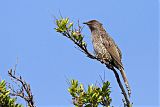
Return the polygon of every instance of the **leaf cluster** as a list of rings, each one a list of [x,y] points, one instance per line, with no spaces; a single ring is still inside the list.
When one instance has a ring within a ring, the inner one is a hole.
[[[10,95],[10,90],[7,90],[6,88],[6,84],[4,80],[3,79],[0,83],[0,107],[24,107],[20,104],[16,104],[16,98],[11,98]]]
[[[78,80],[71,80],[70,84],[70,88],[69,86],[68,90],[72,97],[73,103],[75,106],[76,107],[98,107],[98,105],[102,105],[104,107],[110,107],[110,104],[112,100],[110,96],[111,91],[109,85],[111,84],[107,81],[108,82],[103,82],[103,86],[101,88],[95,85],[89,85],[87,90],[85,91],[83,84],[79,83],[78,84]]]
[[[56,19],[56,29],[55,27],[56,32],[58,32],[62,34],[70,39],[76,44],[82,47],[86,47],[86,44],[83,39],[84,37],[81,33],[82,29],[81,26],[78,26],[78,29],[73,29],[74,23],[69,21],[69,18],[65,18],[61,17],[60,19]]]

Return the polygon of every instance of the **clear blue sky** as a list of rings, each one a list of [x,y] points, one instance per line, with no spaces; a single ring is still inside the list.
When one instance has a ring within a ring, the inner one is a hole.
[[[77,50],[71,42],[54,31],[54,20],[53,16],[59,16],[59,9],[63,16],[69,16],[72,21],[76,21],[79,19],[81,23],[92,19],[96,19],[102,22],[107,31],[114,39],[122,51],[123,55],[123,61],[126,73],[128,77],[132,90],[132,101],[134,105],[140,107],[145,106],[158,106],[159,87],[158,56],[158,1],[154,0],[97,0],[81,0],[77,1],[73,0],[0,0],[0,76],[4,79],[8,81],[7,70],[15,65],[18,56],[18,62],[17,73],[23,76],[31,85],[32,91],[33,91],[37,107],[43,106],[44,107],[51,106],[49,107],[71,106],[71,98],[67,90],[68,86],[66,80],[69,79],[78,79],[80,82],[85,83],[85,86],[92,83],[101,82],[99,76],[100,74],[102,77],[105,71],[106,79],[111,82],[112,97],[113,99],[112,105],[122,106],[120,91],[114,76],[112,72],[99,63],[95,61],[88,59],[84,54]],[[84,31],[85,39],[88,43],[89,50],[93,51],[91,43],[89,28],[85,26]]]

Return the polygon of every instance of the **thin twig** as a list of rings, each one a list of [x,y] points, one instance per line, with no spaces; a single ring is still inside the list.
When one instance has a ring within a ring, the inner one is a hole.
[[[9,88],[10,88],[12,92],[11,93],[12,96],[16,96],[20,97],[26,101],[28,106],[29,107],[36,107],[34,102],[33,95],[31,91],[30,84],[29,84],[24,80],[23,80],[21,76],[17,77],[16,74],[16,73],[15,69],[13,73],[11,68],[8,72],[9,76],[11,79],[12,80],[14,80],[14,83],[19,84],[20,82],[21,86],[18,87],[21,89],[16,90],[12,87],[11,86],[9,83]]]

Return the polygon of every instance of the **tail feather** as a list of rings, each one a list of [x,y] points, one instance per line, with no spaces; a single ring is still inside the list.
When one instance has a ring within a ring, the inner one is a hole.
[[[131,89],[129,85],[129,83],[127,77],[123,68],[121,67],[120,71],[123,79],[128,92],[129,98],[131,94]]]

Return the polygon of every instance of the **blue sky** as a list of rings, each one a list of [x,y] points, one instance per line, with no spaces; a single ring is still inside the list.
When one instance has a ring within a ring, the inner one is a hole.
[[[113,73],[98,62],[88,59],[84,54],[77,50],[71,42],[54,31],[54,16],[59,16],[59,9],[63,16],[70,17],[71,21],[75,21],[80,20],[80,23],[93,19],[97,19],[103,24],[107,31],[114,39],[122,51],[123,55],[123,64],[132,89],[132,95],[131,99],[135,106],[158,106],[159,87],[158,56],[158,1],[154,0],[120,0],[122,1],[114,0],[101,0],[97,1],[89,0],[83,0],[79,1],[71,0],[0,0],[0,50],[0,77],[8,81],[7,70],[15,65],[18,56],[17,73],[25,78],[31,85],[32,91],[33,91],[37,107],[44,106],[42,107],[52,106],[58,107],[71,106],[71,98],[67,90],[68,86],[66,80],[69,79],[77,79],[86,86],[93,83],[101,82],[99,75],[103,76],[105,71],[105,78],[111,82],[112,97],[113,99],[112,105],[122,106],[120,91],[115,79]],[[86,25],[83,31],[83,33],[88,44],[88,49],[93,52],[90,35],[90,31]],[[23,103],[20,99],[19,101]]]

